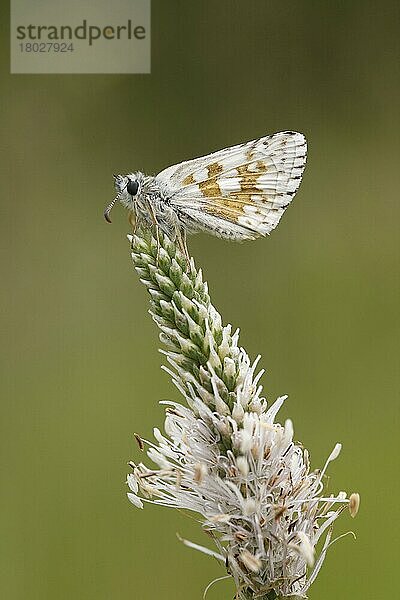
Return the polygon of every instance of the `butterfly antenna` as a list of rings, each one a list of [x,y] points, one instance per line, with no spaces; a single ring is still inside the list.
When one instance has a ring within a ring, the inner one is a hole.
[[[104,212],[104,216],[105,220],[109,223],[113,223],[112,222],[110,218],[110,213],[114,205],[118,198],[118,196],[116,196],[110,203],[106,208]]]

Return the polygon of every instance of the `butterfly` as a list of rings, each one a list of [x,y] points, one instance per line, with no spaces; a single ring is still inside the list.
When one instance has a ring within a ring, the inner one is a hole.
[[[135,233],[140,226],[154,227],[159,248],[159,229],[175,240],[189,262],[189,256],[185,234],[203,231],[219,237],[237,241],[251,240],[270,233],[278,224],[282,215],[292,200],[300,184],[306,161],[307,145],[305,138],[301,133],[285,131],[234,146],[169,167],[154,176],[146,176],[140,171],[124,175],[114,175],[117,195],[104,211],[104,218],[111,223],[110,212],[116,202],[120,201],[129,211],[129,220]]]

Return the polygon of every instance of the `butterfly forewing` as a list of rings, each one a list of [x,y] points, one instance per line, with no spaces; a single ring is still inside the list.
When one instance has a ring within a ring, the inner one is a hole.
[[[236,239],[251,239],[270,233],[277,225],[284,211],[293,198],[299,186],[306,161],[306,140],[302,134],[294,132],[282,132],[216,152],[206,156],[181,163],[164,170],[156,177],[166,188],[171,207],[176,210],[190,231],[205,230],[218,236]]]

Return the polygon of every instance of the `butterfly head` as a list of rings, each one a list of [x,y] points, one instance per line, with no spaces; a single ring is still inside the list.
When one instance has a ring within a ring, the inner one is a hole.
[[[144,188],[145,178],[143,174],[139,172],[126,175],[114,175],[115,183],[115,187],[117,194],[116,196],[106,208],[104,212],[104,217],[107,222],[111,223],[110,214],[111,210],[116,202],[119,201],[127,208],[134,211],[134,204],[141,197]]]

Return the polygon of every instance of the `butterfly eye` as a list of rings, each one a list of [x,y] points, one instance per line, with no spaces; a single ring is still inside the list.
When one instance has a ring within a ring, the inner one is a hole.
[[[135,196],[137,194],[139,186],[138,182],[135,180],[130,180],[127,186],[127,191],[131,196]]]

